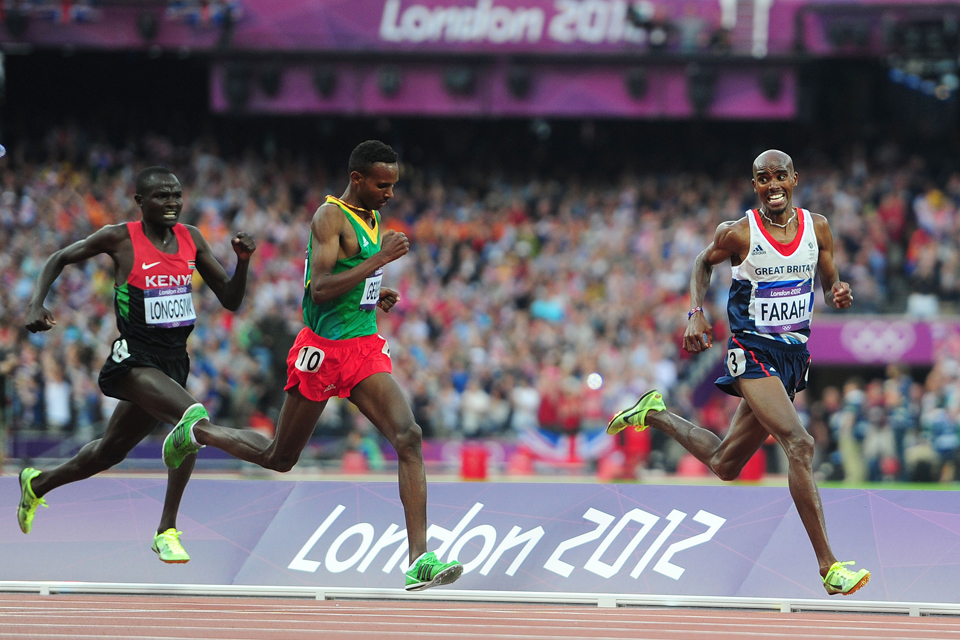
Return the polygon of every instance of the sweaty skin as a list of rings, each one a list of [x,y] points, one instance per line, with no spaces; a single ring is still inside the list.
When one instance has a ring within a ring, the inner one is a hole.
[[[369,376],[353,387],[349,400],[373,423],[397,451],[399,463],[399,491],[404,510],[411,563],[426,551],[426,480],[421,449],[422,433],[402,390],[392,374],[381,372]],[[337,274],[332,273],[337,261],[355,256],[361,251],[356,234],[342,211],[335,204],[323,204],[311,220],[311,254],[309,292],[313,301],[320,304],[345,294],[379,269],[405,255],[409,250],[409,242],[404,233],[389,231],[382,233],[380,251],[353,267]],[[193,430],[198,443],[216,447],[238,458],[278,471],[289,471],[297,462],[326,404],[306,399],[296,387],[288,392],[281,410],[275,438],[271,440],[254,431],[226,429],[212,425],[199,425]],[[367,174],[352,171],[349,185],[340,199],[371,227],[376,219],[372,211],[385,205],[393,196],[393,188],[400,176],[397,163],[375,163]],[[378,306],[387,313],[399,299],[398,292],[381,286]]]
[[[75,457],[55,469],[43,472],[32,481],[32,489],[38,498],[59,486],[87,478],[111,467],[123,460],[133,447],[149,434],[162,422],[176,424],[187,408],[197,402],[180,385],[158,369],[138,366],[116,384],[117,391],[136,401],[121,400],[110,419],[104,435],[82,447]],[[134,265],[133,245],[125,223],[106,226],[87,237],[52,254],[43,267],[27,310],[25,327],[32,332],[48,331],[57,324],[55,316],[43,305],[49,290],[66,265],[78,263],[100,254],[112,257],[117,286],[125,283]],[[178,179],[172,173],[160,173],[150,177],[143,189],[133,197],[141,210],[145,236],[160,252],[175,255],[180,249],[173,228],[178,222],[183,202],[182,188]],[[227,275],[198,229],[185,224],[196,246],[196,269],[224,307],[232,311],[238,309],[244,296],[249,260],[256,248],[253,237],[242,231],[231,242],[238,259],[233,277]],[[175,527],[180,500],[195,463],[195,455],[187,458],[179,468],[168,472],[168,486],[158,533]]]
[[[701,428],[668,411],[648,414],[647,423],[675,439],[723,480],[734,480],[770,434],[781,444],[789,461],[788,480],[790,492],[817,557],[821,576],[825,576],[836,559],[829,545],[820,497],[812,472],[814,442],[803,426],[779,377],[752,379],[737,378],[732,385],[742,398],[726,436],[721,440],[711,432]],[[788,154],[771,149],[761,154],[753,164],[753,186],[759,197],[762,223],[773,238],[788,245],[799,231],[799,222],[792,203],[793,190],[799,179]],[[739,266],[750,249],[750,230],[748,218],[744,217],[736,221],[722,223],[717,229],[713,241],[696,259],[690,283],[692,307],[702,307],[709,288],[714,266],[726,261]],[[834,243],[828,221],[821,214],[811,214],[819,250],[817,268],[827,305],[843,310],[852,306],[853,296],[849,284],[840,280],[834,257]],[[683,348],[690,353],[698,353],[713,346],[713,328],[700,310],[690,317],[683,338]]]

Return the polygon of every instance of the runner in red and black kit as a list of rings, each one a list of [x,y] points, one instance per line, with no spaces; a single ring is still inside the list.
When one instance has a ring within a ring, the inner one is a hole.
[[[115,382],[136,367],[152,367],[161,370],[180,385],[185,386],[189,370],[189,359],[186,349],[186,341],[193,329],[196,315],[192,300],[192,273],[195,268],[197,249],[189,230],[181,223],[172,228],[179,248],[176,254],[165,253],[154,246],[147,237],[143,221],[125,223],[133,248],[134,263],[126,281],[115,289],[114,303],[120,337],[114,341],[110,355],[101,371],[98,381],[103,394],[123,400],[130,400],[115,388]]]
[[[189,368],[186,342],[196,320],[192,297],[192,273],[195,268],[225,308],[235,312],[244,297],[249,260],[256,247],[252,237],[241,231],[231,242],[239,261],[232,277],[227,275],[198,229],[178,222],[184,198],[178,178],[164,167],[151,167],[138,174],[135,200],[142,212],[141,221],[110,225],[53,254],[42,268],[27,313],[26,328],[32,332],[47,331],[57,322],[43,304],[47,294],[64,267],[104,253],[112,257],[115,271],[115,308],[120,336],[114,343],[98,380],[103,393],[120,400],[102,437],[84,446],[74,458],[49,472],[28,468],[20,473],[21,496],[17,519],[23,532],[29,534],[37,506],[47,506],[42,496],[59,486],[87,478],[122,461],[130,450],[162,422],[171,423],[208,421],[205,409],[184,390]],[[177,469],[169,472],[165,502],[153,549],[164,563],[185,563],[190,559],[180,543],[175,523],[180,500],[195,463],[192,455]]]

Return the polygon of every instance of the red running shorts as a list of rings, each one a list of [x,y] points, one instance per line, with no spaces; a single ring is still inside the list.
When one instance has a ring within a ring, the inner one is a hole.
[[[299,387],[301,394],[310,401],[320,402],[335,396],[349,397],[354,387],[367,377],[380,372],[392,373],[392,366],[388,342],[377,334],[341,340],[328,340],[317,335],[306,326],[299,334],[287,357],[288,379],[284,391]]]

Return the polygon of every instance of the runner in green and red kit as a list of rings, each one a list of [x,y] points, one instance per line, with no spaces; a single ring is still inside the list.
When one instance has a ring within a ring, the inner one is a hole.
[[[254,431],[228,429],[202,422],[194,426],[183,424],[167,438],[171,446],[164,451],[164,460],[170,467],[202,445],[214,446],[239,458],[282,473],[291,469],[299,459],[329,398],[337,396],[349,399],[387,438],[398,454],[400,498],[404,508],[410,559],[405,588],[412,591],[450,583],[461,577],[463,567],[459,562],[441,563],[426,545],[426,482],[421,447],[421,429],[415,422],[409,403],[393,376],[388,343],[377,333],[376,308],[388,312],[399,299],[398,292],[381,286],[384,267],[409,252],[409,242],[403,233],[381,230],[379,210],[390,199],[399,176],[398,156],[390,146],[378,141],[366,141],[353,150],[349,161],[350,183],[341,198],[329,197],[312,218],[304,281],[303,318],[305,324],[288,356],[287,395],[280,413],[275,439],[271,440]]]

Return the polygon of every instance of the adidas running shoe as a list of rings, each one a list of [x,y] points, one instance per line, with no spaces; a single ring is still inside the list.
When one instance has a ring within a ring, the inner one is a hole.
[[[441,563],[433,552],[429,552],[420,557],[416,563],[406,573],[406,579],[405,590],[410,591],[420,591],[431,587],[449,584],[454,582],[462,575],[463,565],[456,561],[445,563]]]

